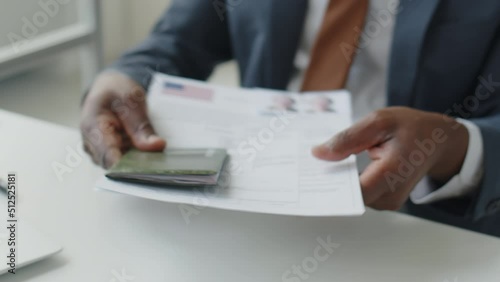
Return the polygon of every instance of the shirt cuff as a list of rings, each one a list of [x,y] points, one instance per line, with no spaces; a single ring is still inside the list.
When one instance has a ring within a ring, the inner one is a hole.
[[[483,157],[484,153],[483,142],[481,132],[478,126],[471,122],[463,119],[457,119],[457,121],[464,125],[467,129],[469,134],[469,142],[467,151],[461,171],[451,179],[443,186],[439,188],[428,176],[424,177],[416,186],[410,195],[411,201],[415,204],[428,204],[447,199],[465,196],[473,192],[479,185],[483,175]]]

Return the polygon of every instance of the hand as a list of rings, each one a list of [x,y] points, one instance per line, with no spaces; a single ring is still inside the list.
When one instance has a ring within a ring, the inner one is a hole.
[[[396,210],[400,209],[417,183],[426,175],[438,183],[445,183],[455,175],[459,173],[466,155],[469,139],[468,131],[464,126],[453,119],[444,115],[416,110],[402,107],[391,107],[378,111],[337,135],[326,143],[313,148],[313,155],[321,160],[340,161],[353,154],[357,154],[366,150],[372,161],[360,177],[363,196],[366,205],[376,209],[385,210]]]
[[[141,86],[123,74],[112,72],[102,74],[97,78],[85,99],[82,109],[82,115],[80,127],[84,142],[84,149],[92,158],[95,163],[105,168],[109,168],[120,159],[123,153],[133,147],[145,151],[162,151],[166,145],[166,141],[157,136],[151,124],[147,115],[145,100],[146,96],[145,91]]]

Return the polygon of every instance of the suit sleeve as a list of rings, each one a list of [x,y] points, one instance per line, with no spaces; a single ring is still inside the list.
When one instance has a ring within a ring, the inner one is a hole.
[[[476,220],[494,214],[500,213],[500,30],[497,30],[496,37],[493,42],[491,49],[490,54],[485,62],[485,66],[481,74],[478,79],[478,85],[475,92],[476,97],[488,114],[484,117],[480,118],[471,119],[480,129],[482,134],[484,153],[484,175],[480,186],[474,198],[473,204],[468,211],[468,216]]]
[[[123,73],[132,78],[147,90],[153,72],[159,72],[201,80],[207,79],[217,64],[232,58],[228,29],[226,19],[219,17],[220,10],[214,7],[213,1],[199,0],[174,0],[172,4],[160,19],[147,39],[120,57],[109,69]]]

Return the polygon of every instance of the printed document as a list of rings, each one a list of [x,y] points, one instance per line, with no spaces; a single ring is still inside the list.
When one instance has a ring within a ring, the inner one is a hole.
[[[188,205],[261,213],[306,216],[338,216],[361,215],[364,211],[355,156],[339,162],[329,162],[316,159],[311,154],[312,147],[324,142],[352,124],[350,94],[345,90],[325,92],[295,93],[254,88],[250,89],[217,86],[198,81],[156,74],[149,89],[148,98],[149,115],[158,134],[167,139],[169,148],[224,148],[228,151],[229,159],[216,187],[199,187],[192,189],[172,189],[165,187],[116,182],[103,177],[97,184],[97,188],[155,200]]]

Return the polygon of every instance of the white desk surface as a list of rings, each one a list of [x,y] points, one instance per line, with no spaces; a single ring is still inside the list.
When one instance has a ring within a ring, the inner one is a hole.
[[[6,112],[0,110],[0,165],[4,170],[17,172],[19,180],[19,219],[29,222],[64,246],[63,252],[50,259],[19,270],[17,275],[0,276],[1,281],[34,281],[38,282],[71,281],[117,281],[284,281],[281,276],[294,265],[302,265],[304,260],[310,263],[319,237],[326,239],[328,235],[339,245],[325,262],[317,261],[317,269],[311,272],[307,280],[291,279],[287,281],[369,281],[490,282],[500,282],[500,240],[495,238],[433,223],[398,213],[369,211],[360,218],[306,218],[252,214],[206,209],[191,217],[191,222],[186,224],[177,205],[146,200],[94,190],[94,182],[102,172],[91,164],[87,157],[59,182],[52,168],[53,163],[66,163],[67,148],[78,149],[80,138],[77,131]],[[120,274],[123,270],[129,276],[126,280]]]

